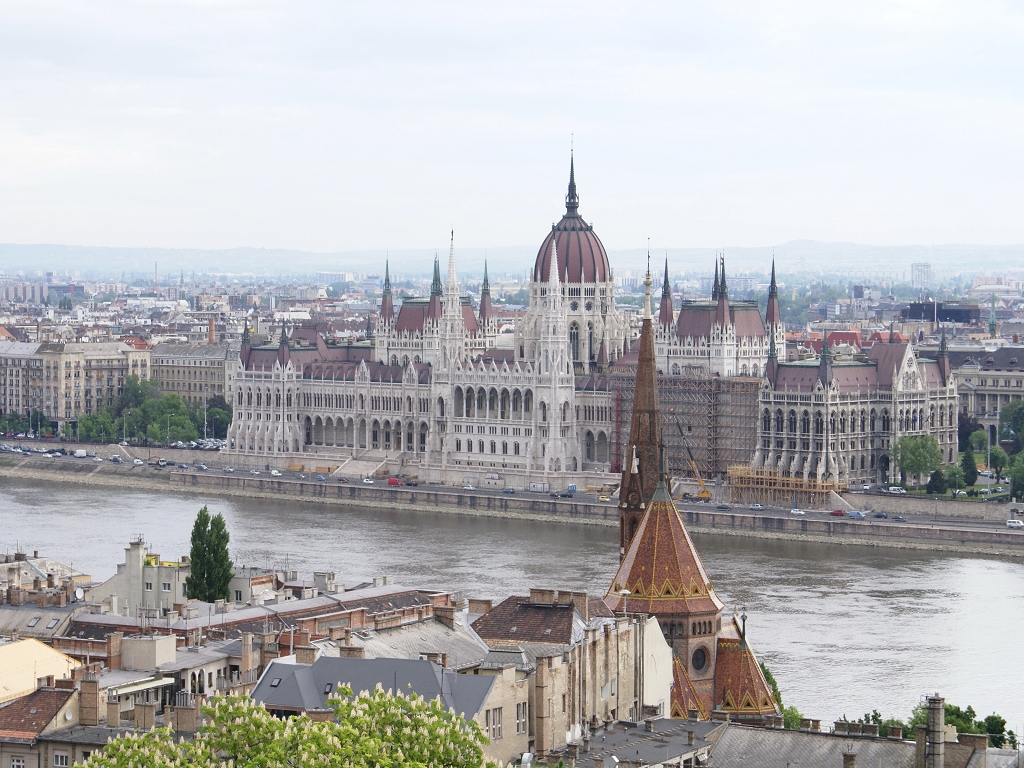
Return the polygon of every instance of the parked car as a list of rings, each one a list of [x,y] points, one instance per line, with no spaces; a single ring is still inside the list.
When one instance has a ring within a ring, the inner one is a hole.
[[[845,510],[837,509],[836,510],[832,510],[829,514],[832,516],[845,516],[846,514]]]
[[[136,466],[143,466],[144,462],[140,459],[137,458],[133,460],[133,465]]]
[[[804,516],[807,514],[804,510],[796,508],[790,509],[790,515],[795,516]]]
[[[906,518],[900,515],[896,515],[891,518],[893,522],[906,522]]]
[[[889,486],[887,490],[889,494],[902,495],[906,495],[906,489],[899,486]]]
[[[506,494],[513,494],[515,493],[515,489],[511,487],[505,487],[502,492]]]
[[[1007,520],[1006,526],[1010,529],[1024,529],[1024,520],[1016,519]]]
[[[751,505],[750,505],[749,509],[752,510],[757,511],[761,511],[765,508],[759,503],[755,503]]]
[[[362,482],[365,484],[373,484],[376,482],[371,478],[363,478]]]
[[[283,473],[275,469],[270,471],[270,475],[273,477],[281,477]]]
[[[862,520],[866,519],[867,516],[861,511],[854,510],[849,512],[847,516],[851,519]]]
[[[878,512],[873,515],[874,518],[879,519],[886,519],[888,516],[886,512],[882,511],[883,512]]]

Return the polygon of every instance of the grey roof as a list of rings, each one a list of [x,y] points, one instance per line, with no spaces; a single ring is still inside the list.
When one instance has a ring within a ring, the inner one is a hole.
[[[151,359],[174,357],[201,359],[228,360],[238,357],[241,346],[240,340],[235,342],[195,343],[186,343],[164,342],[156,344],[150,351]]]
[[[32,603],[16,606],[5,603],[0,606],[0,635],[10,635],[16,629],[20,637],[51,641],[53,637],[65,634],[75,614],[83,610],[84,604],[70,604],[62,607],[54,606],[40,607]],[[34,626],[28,626],[35,620]]]
[[[34,354],[41,345],[38,343],[29,343],[13,341],[0,341],[0,355],[25,356]]]
[[[888,768],[914,768],[916,749],[916,743],[912,741],[839,735],[829,733],[760,728],[733,724],[729,724],[715,746],[712,755],[715,766],[739,766],[756,765],[760,768],[786,768],[791,765],[812,766],[843,766],[843,752],[853,751],[857,757],[857,764],[861,766],[875,766],[880,763]]]
[[[240,658],[242,647],[240,638],[226,642],[216,643],[198,647],[179,648],[176,652],[175,661],[160,665],[156,668],[162,672],[171,672],[190,669],[229,658]]]
[[[697,755],[707,755],[715,738],[723,727],[723,723],[692,720],[666,719],[656,719],[651,722],[652,731],[647,731],[643,724],[619,721],[610,724],[607,729],[600,728],[591,734],[588,748],[585,741],[580,745],[577,765],[597,764],[614,755],[621,763],[648,765],[669,764],[674,765]],[[753,761],[740,764],[761,767],[762,763]],[[689,744],[688,730],[694,733],[694,744]],[[717,753],[713,753],[715,766],[728,765],[718,762]],[[564,754],[567,750],[563,748],[558,752]]]
[[[109,740],[135,732],[134,728],[130,726],[122,727],[112,727],[104,725],[94,726],[84,726],[78,725],[50,732],[39,737],[37,741],[42,741],[60,744],[73,744],[105,746]],[[195,736],[193,732],[176,731],[172,740],[176,743],[183,739],[191,742]],[[158,719],[157,726],[161,725]]]
[[[362,629],[350,633],[350,645],[364,648],[364,658],[395,658],[418,659],[423,654],[447,654],[448,667],[458,670],[474,667],[481,663],[488,654],[488,647],[472,629],[458,622],[452,630],[434,616],[422,620],[382,630]],[[327,656],[337,656],[339,643],[331,640],[318,640],[313,643]]]
[[[431,701],[440,696],[445,706],[469,718],[476,716],[483,707],[496,678],[490,675],[462,675],[439,667],[426,660],[395,659],[391,658],[357,659],[321,656],[311,666],[275,660],[267,667],[252,694],[253,699],[271,709],[302,711],[325,708],[327,700],[339,684],[348,684],[355,693],[374,690],[379,683],[385,690],[400,690],[406,693],[414,692]],[[278,679],[279,683],[274,687],[273,682]]]

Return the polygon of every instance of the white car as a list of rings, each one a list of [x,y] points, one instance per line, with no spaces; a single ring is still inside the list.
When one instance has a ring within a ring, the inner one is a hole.
[[[465,485],[464,487],[463,485],[463,490],[471,491],[475,491],[476,490],[474,486],[470,485]]]
[[[140,466],[144,465],[144,462],[140,459],[137,458],[133,460],[133,465],[136,466]]]
[[[806,515],[805,511],[800,509],[795,508],[790,510],[790,515],[797,516],[804,516]]]
[[[98,456],[94,456],[93,459],[94,461],[103,463],[103,459],[102,458]]]
[[[749,509],[752,510],[756,511],[760,511],[764,509],[762,505],[759,503],[755,503],[751,505],[750,505]]]
[[[365,484],[375,484],[375,481],[371,478],[363,478],[362,482]]]
[[[273,477],[281,477],[282,473],[275,469],[270,471],[270,475]]]
[[[1016,519],[1009,519],[1006,524],[1008,529],[1024,529],[1024,520]]]
[[[234,471],[233,467],[228,466],[223,468],[224,473],[233,473]]]
[[[257,470],[250,470],[250,474],[254,476],[259,476],[260,474],[261,473]]]

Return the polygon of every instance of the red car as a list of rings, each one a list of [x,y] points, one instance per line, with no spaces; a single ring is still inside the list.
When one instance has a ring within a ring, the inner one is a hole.
[[[839,509],[835,509],[837,510],[832,510],[829,514],[833,516],[845,516],[846,514],[845,510]]]

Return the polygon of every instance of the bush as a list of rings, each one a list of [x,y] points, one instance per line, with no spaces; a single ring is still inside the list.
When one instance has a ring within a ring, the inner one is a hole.
[[[936,469],[931,474],[926,489],[928,494],[944,494],[948,489],[947,480],[944,472],[940,469]]]

